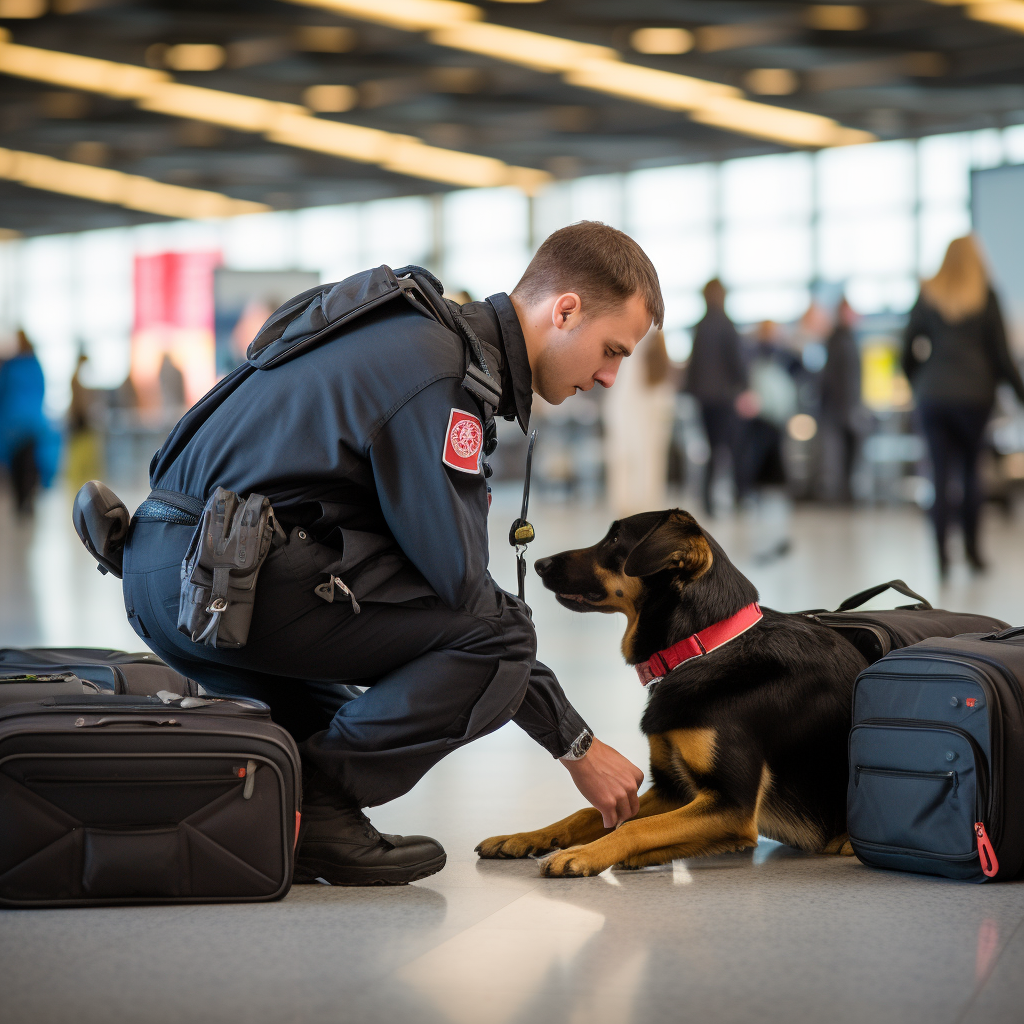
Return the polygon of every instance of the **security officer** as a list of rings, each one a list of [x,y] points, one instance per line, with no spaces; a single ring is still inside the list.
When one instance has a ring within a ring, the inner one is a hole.
[[[493,446],[494,413],[528,427],[533,391],[554,404],[597,383],[611,387],[620,361],[664,314],[656,271],[629,236],[594,221],[556,231],[541,247],[515,290],[462,306],[440,299],[441,283],[415,267],[416,294],[373,305],[381,280],[397,280],[387,267],[303,294],[274,315],[251,346],[249,362],[224,379],[179,422],[150,465],[153,496],[136,512],[124,552],[124,593],[129,620],[148,645],[177,670],[201,681],[211,693],[260,698],[303,745],[304,801],[295,880],[353,884],[405,883],[441,870],[446,852],[430,837],[380,835],[361,812],[405,793],[446,753],[513,720],[568,768],[577,786],[611,826],[635,814],[642,771],[594,737],[547,667],[536,661],[536,635],[526,606],[494,584],[487,571],[488,469],[481,459]],[[181,563],[196,527],[194,511],[218,488],[267,496],[288,540],[275,543],[259,575],[247,643],[235,649],[198,644],[177,629]],[[344,298],[347,323],[334,316]]]

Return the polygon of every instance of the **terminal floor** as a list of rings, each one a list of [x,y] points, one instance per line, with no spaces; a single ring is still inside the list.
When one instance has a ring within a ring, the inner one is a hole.
[[[217,1024],[390,1024],[403,1020],[441,1024],[637,1024],[668,1021],[983,1024],[1024,1020],[1024,884],[973,885],[872,870],[852,858],[809,856],[764,839],[756,851],[574,881],[542,879],[535,862],[480,862],[472,847],[487,835],[531,828],[556,819],[581,805],[565,771],[512,725],[446,759],[408,795],[371,814],[381,830],[434,834],[448,850],[448,866],[438,875],[401,889],[355,889],[302,885],[274,904],[0,912],[0,1017],[8,1024],[107,1024],[111,1021]],[[715,520],[711,530],[760,589],[763,603],[784,610],[828,606],[873,583],[899,576],[942,606],[985,611],[1015,623],[1024,622],[1024,527],[989,513],[987,540],[993,568],[978,579],[956,564],[949,585],[938,587],[926,525],[914,509],[827,510],[799,509],[788,523],[777,508]],[[96,573],[69,526],[67,495],[47,494],[33,524],[18,524],[0,508],[0,644],[141,646],[123,620],[117,582]],[[645,694],[618,654],[621,617],[575,614],[557,605],[530,574],[528,595],[535,609],[541,656],[555,668],[574,702],[602,738],[645,766],[645,744],[637,728]],[[535,556],[596,541],[608,524],[602,509],[537,502]],[[515,570],[505,538],[517,497],[499,492],[493,508],[492,563],[495,577],[511,587]],[[787,527],[794,545],[789,555],[766,564],[758,556],[775,545]]]

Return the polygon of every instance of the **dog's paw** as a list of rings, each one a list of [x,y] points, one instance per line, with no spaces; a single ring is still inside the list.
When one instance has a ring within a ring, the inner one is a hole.
[[[837,853],[842,856],[854,856],[854,850],[850,841],[846,841]]]
[[[549,837],[539,833],[520,833],[517,834],[493,837],[486,839],[476,846],[475,850],[482,859],[514,859],[525,858],[535,854],[546,853],[558,845]]]
[[[544,859],[541,866],[541,875],[548,877],[584,877],[598,874],[608,866],[607,864],[595,864],[582,848],[556,853]]]

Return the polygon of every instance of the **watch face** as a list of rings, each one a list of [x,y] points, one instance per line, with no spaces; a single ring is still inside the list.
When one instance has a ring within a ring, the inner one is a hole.
[[[574,751],[577,757],[581,757],[588,752],[592,744],[593,738],[591,734],[588,733],[580,738],[574,746]]]

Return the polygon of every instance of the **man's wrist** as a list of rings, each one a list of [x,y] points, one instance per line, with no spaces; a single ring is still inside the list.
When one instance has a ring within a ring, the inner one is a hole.
[[[590,749],[594,738],[593,734],[590,730],[585,728],[574,740],[570,746],[569,750],[558,759],[564,762],[573,762],[581,760],[587,753]]]

